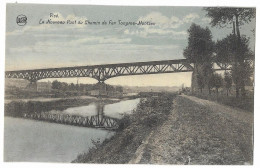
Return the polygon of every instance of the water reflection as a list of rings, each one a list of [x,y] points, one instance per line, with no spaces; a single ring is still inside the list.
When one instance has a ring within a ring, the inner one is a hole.
[[[132,100],[127,100],[112,104],[104,104],[102,101],[85,106],[75,107],[69,108],[65,110],[55,110],[39,113],[24,113],[23,116],[27,118],[32,117],[33,120],[9,117],[5,117],[4,136],[4,161],[13,162],[13,161],[42,162],[71,162],[79,153],[88,152],[89,148],[93,147],[92,141],[102,141],[114,135],[113,131],[98,129],[69,126],[72,125],[78,125],[75,123],[88,123],[87,127],[98,127],[98,128],[107,126],[114,127],[116,122],[122,117],[122,114],[129,113],[136,107],[140,100],[141,99],[136,99]],[[47,123],[50,122],[58,122],[59,120],[61,124]],[[35,120],[46,120],[49,122],[40,122]],[[60,121],[69,122],[65,125]],[[113,122],[115,124],[109,124]]]
[[[18,118],[5,117],[4,144],[4,161],[9,162],[70,162],[76,158],[79,153],[88,152],[89,148],[94,146],[92,142],[98,140],[102,142],[106,139],[108,139],[115,134],[111,131],[91,128],[77,127],[68,125],[58,124]]]
[[[132,112],[132,111],[136,106],[139,103],[140,99],[134,99],[107,105],[105,104],[101,101],[94,103],[91,104],[87,106],[73,107],[62,111],[52,110],[48,112],[40,112],[42,113],[37,112],[28,114],[26,112],[24,115],[25,118],[29,118],[33,119],[46,121],[71,125],[100,128],[109,129],[117,129],[118,127],[118,122],[121,117],[122,119],[123,114]]]

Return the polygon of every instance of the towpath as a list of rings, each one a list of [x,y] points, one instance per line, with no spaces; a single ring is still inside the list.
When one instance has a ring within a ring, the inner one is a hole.
[[[130,163],[142,163],[165,164],[245,164],[252,164],[253,160],[253,113],[248,112],[237,109],[206,100],[203,100],[195,97],[182,95],[177,97],[174,101],[172,113],[169,116],[168,120],[161,126],[157,129],[152,131],[151,136],[149,136],[136,152],[135,157],[137,159],[132,159]]]

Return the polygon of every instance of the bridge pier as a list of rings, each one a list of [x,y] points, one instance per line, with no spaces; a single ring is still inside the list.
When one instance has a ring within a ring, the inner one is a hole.
[[[107,90],[106,85],[104,81],[100,81],[98,82],[99,90],[99,96],[107,96]]]
[[[26,87],[26,89],[30,91],[37,92],[37,81],[30,81],[30,82]]]
[[[102,125],[103,123],[102,122],[104,114],[104,104],[101,103],[96,106],[97,114],[97,119],[100,126],[104,126]]]

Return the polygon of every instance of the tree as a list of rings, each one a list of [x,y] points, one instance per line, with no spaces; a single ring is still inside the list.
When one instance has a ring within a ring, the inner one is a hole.
[[[215,47],[216,57],[216,61],[222,63],[231,63],[235,61],[236,61],[236,43],[235,45],[236,38],[237,37],[232,34],[231,34],[226,37],[222,39],[217,41]],[[241,37],[240,54],[242,54],[243,55],[245,60],[250,60],[254,59],[254,56],[252,51],[250,50],[249,45],[249,38],[245,37],[247,36],[243,36]]]
[[[68,83],[64,82],[61,83],[61,88],[59,88],[63,91],[69,90],[68,89]]]
[[[211,18],[211,25],[214,26],[219,26],[221,27],[226,26],[233,23],[234,32],[236,35],[235,46],[236,44],[235,53],[236,57],[235,58],[235,62],[234,66],[239,66],[243,67],[244,65],[245,55],[243,55],[241,51],[244,49],[241,46],[242,42],[241,39],[240,30],[240,26],[244,24],[245,23],[249,23],[255,17],[256,11],[255,13],[255,8],[233,8],[213,7],[206,7],[208,8],[204,8],[207,12],[207,16]],[[241,74],[240,86],[237,85],[239,81],[235,81],[236,87],[236,97],[240,96],[239,95],[239,87],[241,88],[241,92],[244,97],[245,95],[245,83],[243,74]],[[236,67],[235,67],[234,69],[241,69]],[[236,65],[238,61],[239,65]]]
[[[75,86],[75,85],[76,84],[72,83],[68,86],[70,91],[72,91],[76,89]]]
[[[207,63],[203,63],[202,66],[202,72],[201,72],[204,78],[204,82],[205,84],[208,88],[208,93],[211,94],[211,89],[213,88],[214,84],[211,80],[212,80],[212,77],[214,77],[213,74],[213,67],[212,62],[205,62]]]
[[[60,84],[62,83],[56,80],[52,82],[52,89],[57,89],[57,90],[61,89],[62,85]]]
[[[192,83],[192,91],[194,87],[194,81],[196,81],[199,89],[200,89],[202,93],[202,90],[205,86],[209,84],[209,79],[213,71],[212,70],[212,59],[214,48],[214,43],[212,40],[212,36],[211,32],[208,27],[204,28],[200,27],[200,26],[193,23],[188,30],[189,35],[188,40],[188,45],[184,50],[183,54],[185,58],[186,58],[193,63],[194,63],[194,67]],[[210,88],[209,91],[210,93]]]
[[[217,40],[215,47],[215,49],[216,57],[215,55],[216,61],[217,63],[228,64],[229,64],[235,61],[235,48],[236,50],[235,42],[235,38],[233,34],[231,34],[221,40]]]
[[[217,26],[224,27],[228,25],[226,24],[232,24],[234,20],[235,19],[237,27],[239,30],[239,26],[244,25],[242,24],[251,22],[252,19],[255,18],[256,13],[255,12],[255,8],[235,8],[217,7],[207,7],[203,9],[207,11],[207,13],[206,15],[212,19],[210,24],[213,26]],[[238,29],[237,31],[239,31]]]
[[[225,83],[224,84],[226,89],[227,97],[229,95],[230,89],[232,85],[232,77],[230,73],[229,72],[225,72],[224,75],[224,81]]]
[[[216,88],[217,94],[218,96],[218,90],[221,86],[222,88],[223,83],[223,79],[221,75],[220,74],[214,73],[213,76],[214,85],[212,85]]]
[[[188,30],[189,36],[188,41],[188,45],[184,51],[183,53],[185,58],[189,59],[192,62],[198,64],[200,64],[204,62],[210,62],[211,60],[214,46],[214,42],[212,40],[212,36],[211,32],[207,26],[205,29],[193,23],[189,29]]]
[[[198,74],[196,75],[198,87],[199,88],[201,93],[202,93],[202,90],[205,86],[205,84],[203,76],[200,74]]]
[[[238,90],[240,87],[242,91],[243,90],[242,88],[246,82],[247,81],[249,80],[253,73],[253,70],[249,63],[248,63],[244,61],[243,62],[242,64],[238,64],[236,58],[236,45],[234,42],[237,38],[233,35],[231,34],[221,40],[217,40],[215,49],[216,53],[216,61],[220,63],[227,64],[232,64],[232,70],[231,72],[233,80],[236,86],[236,93],[238,93],[237,88]],[[253,52],[250,50],[249,45],[249,39],[244,36],[241,37],[240,54],[244,55],[244,59],[247,60],[252,60],[254,56],[253,57]]]

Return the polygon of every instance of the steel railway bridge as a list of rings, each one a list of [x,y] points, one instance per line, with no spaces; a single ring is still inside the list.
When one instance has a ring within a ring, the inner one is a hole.
[[[188,72],[192,72],[194,68],[194,64],[189,62],[187,59],[179,59],[177,60],[171,60],[157,61],[145,62],[125,63],[113,64],[93,65],[87,66],[67,67],[59,68],[37,69],[29,70],[7,71],[5,73],[5,78],[16,78],[25,79],[30,81],[30,83],[35,83],[39,80],[49,78],[61,78],[84,77],[88,77],[93,78],[97,80],[102,83],[106,80],[114,77],[132,75],[152,74],[169,73]],[[213,64],[214,70],[225,70],[230,69],[230,65],[215,63]]]

